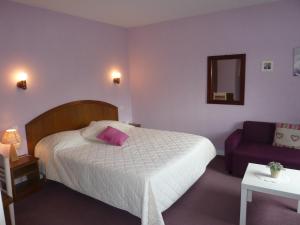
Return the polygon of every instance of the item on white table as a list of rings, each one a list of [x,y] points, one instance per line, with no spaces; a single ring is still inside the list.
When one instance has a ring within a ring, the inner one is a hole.
[[[284,169],[284,168],[281,163],[272,161],[273,162],[268,163],[268,167],[270,168],[271,176],[272,178],[276,178],[280,175],[280,171]]]

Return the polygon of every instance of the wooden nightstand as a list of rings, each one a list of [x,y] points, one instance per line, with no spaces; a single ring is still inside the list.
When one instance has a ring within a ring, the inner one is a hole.
[[[141,124],[135,123],[130,123],[128,124],[136,127],[141,127]]]
[[[42,187],[43,182],[43,178],[41,181],[40,176],[38,164],[38,158],[35,157],[30,155],[23,155],[25,156],[20,156],[18,160],[10,163],[11,173],[12,187],[13,197],[14,201],[17,201],[26,196],[38,190]],[[16,179],[20,179],[20,182],[16,184]],[[24,178],[26,178],[25,180],[24,182]]]

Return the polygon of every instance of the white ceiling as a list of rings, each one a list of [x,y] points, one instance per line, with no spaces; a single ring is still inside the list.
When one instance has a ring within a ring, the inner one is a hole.
[[[126,28],[140,26],[176,19],[215,12],[225,10],[276,1],[277,0],[11,0],[13,1],[51,10],[64,13],[71,15],[106,23],[121,26]]]

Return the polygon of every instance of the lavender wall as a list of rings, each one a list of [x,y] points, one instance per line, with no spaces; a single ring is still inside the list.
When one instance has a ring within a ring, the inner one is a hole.
[[[240,127],[243,120],[253,120],[299,122],[300,105],[298,99],[299,95],[300,79],[292,76],[292,49],[300,44],[300,31],[297,26],[300,19],[300,2],[296,0],[287,0],[269,4],[173,21],[129,30],[129,41],[127,30],[112,26],[10,2],[6,0],[0,0],[0,99],[1,103],[0,124],[0,131],[14,126],[18,126],[25,141],[24,124],[46,110],[63,103],[80,99],[96,99],[106,101],[119,106],[121,121],[131,120],[131,106],[128,73],[128,53],[130,66],[133,120],[141,123],[146,127],[183,131],[203,135],[212,139],[218,149],[222,149],[225,137],[236,127]],[[245,106],[206,105],[206,59],[207,55],[231,54],[246,53],[247,57]],[[29,88],[25,91],[15,88],[15,71],[20,69],[27,71],[29,75],[28,84]],[[261,73],[260,64],[263,59],[272,59],[275,64],[274,73]],[[111,83],[110,72],[114,68],[120,69],[123,75],[121,85],[116,87]],[[21,154],[26,152],[26,143],[22,144]]]
[[[121,120],[131,120],[131,108],[128,73],[128,59],[127,30],[116,27],[40,9],[21,5],[4,0],[0,0],[0,100],[1,104],[0,123],[0,130],[4,130],[13,126],[18,126],[25,141],[24,125],[39,114],[53,107],[66,102],[82,99],[95,99],[109,102],[119,107]],[[24,69],[29,73],[28,90],[24,91],[16,88],[14,74],[17,69]],[[120,86],[113,86],[109,72],[113,68],[119,68],[123,75]],[[20,153],[26,152],[26,143],[23,143]]]
[[[299,122],[300,108],[299,96],[300,78],[292,76],[293,48],[300,45],[300,31],[299,27],[300,15],[300,0],[286,0],[269,4],[218,13],[147,26],[142,28],[131,29],[129,36],[131,86],[133,111],[133,119],[147,127],[175,130],[189,132],[209,137],[216,145],[218,149],[222,149],[226,136],[234,129],[241,126],[242,121],[247,120]],[[234,54],[247,53],[245,106],[206,105],[206,72],[207,56],[212,55]],[[261,60],[270,59],[274,61],[274,73],[261,73]]]

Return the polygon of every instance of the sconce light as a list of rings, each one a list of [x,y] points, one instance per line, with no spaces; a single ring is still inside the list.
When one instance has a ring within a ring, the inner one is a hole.
[[[26,88],[27,90],[27,83],[26,83],[28,75],[27,77],[27,74],[25,72],[21,72],[18,74],[18,78],[17,87],[25,90]]]
[[[112,73],[113,83],[116,84],[120,84],[121,73],[117,71],[113,71]]]

